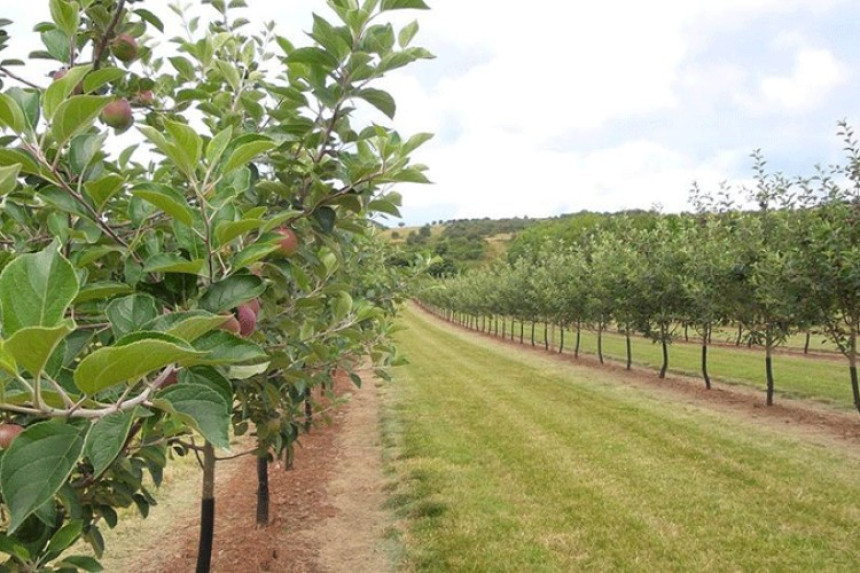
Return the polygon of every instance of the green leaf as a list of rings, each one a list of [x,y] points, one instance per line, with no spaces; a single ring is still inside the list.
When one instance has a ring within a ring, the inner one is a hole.
[[[308,64],[314,66],[320,66],[327,69],[333,69],[337,67],[339,63],[338,59],[333,55],[323,49],[316,47],[304,47],[293,50],[289,55],[287,59],[288,63],[295,63]]]
[[[84,453],[93,465],[93,475],[100,476],[118,456],[126,442],[129,432],[136,414],[136,409],[123,412],[117,412],[104,417],[94,423],[87,438]]]
[[[236,254],[231,263],[233,268],[237,269],[244,268],[254,263],[264,259],[271,254],[281,248],[275,244],[255,243],[246,247],[241,251]]]
[[[223,173],[226,174],[240,167],[244,166],[252,159],[258,155],[272,149],[277,146],[274,142],[267,140],[257,140],[238,146],[228,159],[223,169]]]
[[[57,109],[52,122],[52,133],[57,141],[58,145],[62,145],[74,135],[90,126],[102,110],[112,99],[112,97],[87,95],[80,95],[70,97],[62,102]]]
[[[37,53],[41,58],[48,59],[54,59],[63,63],[68,62],[70,58],[70,46],[69,37],[59,29],[50,29],[41,33],[40,37],[47,50],[47,54],[40,52],[31,53],[29,57],[35,58]]]
[[[61,78],[52,82],[46,90],[43,105],[46,119],[52,120],[61,103],[71,94],[92,68],[91,64],[90,65],[76,66],[67,70],[66,75]]]
[[[94,134],[90,133],[82,134],[72,138],[69,151],[70,164],[73,171],[77,174],[82,174],[90,164],[97,153],[103,149],[105,141],[107,137],[107,132]],[[118,178],[119,176],[115,174],[111,174],[112,177]]]
[[[61,553],[73,544],[81,535],[84,523],[80,520],[73,520],[68,522],[52,536],[46,550],[46,553]]]
[[[5,195],[13,191],[17,185],[17,178],[21,168],[21,164],[16,164],[4,167],[0,167],[0,195]]]
[[[4,342],[0,340],[0,368],[6,372],[14,376],[18,375],[18,369],[12,356],[6,351]]]
[[[0,93],[0,125],[4,125],[8,127],[14,132],[20,134],[24,132],[27,128],[25,118],[22,110],[16,101],[6,94]]]
[[[68,39],[75,36],[80,23],[79,6],[77,2],[71,2],[67,0],[50,0],[49,6],[52,19]]]
[[[324,206],[315,210],[312,215],[313,219],[317,222],[325,233],[330,234],[334,229],[336,218],[336,213],[331,207]]]
[[[212,284],[199,300],[200,307],[214,313],[219,313],[236,307],[240,304],[260,296],[266,289],[266,284],[259,276],[250,275],[235,275],[218,282]]]
[[[25,562],[30,559],[30,553],[26,546],[22,544],[18,541],[8,536],[4,533],[0,533],[0,552],[16,557],[20,560]]]
[[[260,229],[265,222],[260,219],[245,219],[238,221],[234,221],[222,222],[216,225],[215,234],[219,245],[223,245],[244,234],[251,231]]]
[[[90,181],[84,184],[87,195],[91,198],[97,209],[101,210],[108,201],[121,190],[124,180],[120,175],[112,173],[94,181]]]
[[[75,323],[71,320],[67,320],[53,328],[39,327],[29,327],[23,328],[14,333],[3,345],[3,350],[34,376],[40,374],[57,347],[67,335],[75,329]]]
[[[164,31],[164,25],[162,21],[154,14],[148,10],[140,8],[134,10],[134,13],[138,15],[142,20],[148,23],[163,33]]]
[[[13,533],[27,517],[44,504],[51,500],[67,479],[81,455],[84,444],[86,427],[79,428],[68,424],[53,422],[41,422],[27,427],[12,443],[0,462],[0,490],[11,515],[8,533]]]
[[[392,120],[396,112],[396,105],[394,100],[390,94],[382,90],[371,88],[366,88],[361,90],[357,93],[357,97],[361,98],[375,107]]]
[[[145,200],[151,203],[169,215],[176,220],[188,226],[193,226],[193,215],[185,197],[178,191],[171,187],[154,183],[141,183],[132,188],[132,194]]]
[[[139,330],[145,325],[158,317],[159,311],[156,301],[151,295],[136,294],[112,300],[106,307],[106,313],[111,325],[114,336],[118,339],[131,332]]]
[[[124,77],[126,73],[125,71],[114,67],[106,67],[92,72],[85,77],[83,83],[83,90],[86,94],[94,92],[106,84],[116,81]]]
[[[219,370],[211,366],[197,366],[192,368],[187,368],[180,371],[179,378],[179,383],[184,383],[191,382],[207,386],[219,392],[227,404],[232,404],[233,400],[233,386],[230,380],[223,375]]]
[[[414,21],[402,28],[398,36],[398,43],[401,48],[405,48],[409,45],[419,29],[419,25],[417,21]]]
[[[185,173],[188,177],[192,177],[200,161],[202,153],[202,140],[195,130],[188,125],[172,121],[165,121],[165,127],[175,142],[173,146],[174,153],[170,154],[170,158],[173,159],[179,169]]]
[[[210,332],[195,341],[193,345],[198,351],[205,352],[205,356],[190,359],[185,363],[189,366],[203,364],[216,365],[225,364],[256,363],[268,361],[269,357],[263,349],[256,344],[243,339],[228,332],[219,330]]]
[[[81,361],[74,373],[75,384],[82,392],[92,395],[121,382],[134,381],[153,371],[174,363],[202,356],[205,350],[196,351],[183,340],[160,333],[144,332],[139,334],[139,339],[96,350]]]
[[[216,65],[234,92],[238,92],[240,87],[241,79],[239,71],[232,65],[222,60],[216,60]]]
[[[41,112],[41,92],[37,90],[32,89],[10,88],[7,93],[18,105],[23,113],[25,122],[25,128],[34,129],[38,124]]]
[[[192,382],[170,386],[152,401],[154,406],[177,416],[197,429],[203,437],[218,448],[229,449],[230,405],[218,391],[206,385]]]
[[[63,567],[67,566],[83,570],[89,573],[99,573],[103,571],[103,567],[101,565],[94,557],[78,555],[66,557],[60,561],[53,564],[59,567]]]
[[[232,136],[233,128],[229,126],[214,136],[212,138],[207,145],[205,154],[208,165],[215,165],[220,159],[229,143]]]
[[[423,0],[381,0],[381,11],[405,9],[419,9],[426,10],[430,8]]]
[[[205,262],[202,258],[190,261],[177,254],[167,253],[159,253],[149,258],[144,265],[144,272],[153,273],[163,273],[167,272],[191,274],[198,275],[202,273]]]
[[[78,292],[78,280],[72,264],[58,252],[55,245],[51,245],[41,252],[20,256],[7,265],[0,274],[0,308],[2,308],[2,324],[6,336],[10,336],[22,328],[33,326],[42,326],[53,327],[59,325],[67,309]]]
[[[205,334],[216,329],[224,323],[224,316],[214,315],[207,313],[189,315],[187,318],[177,322],[166,331],[167,334],[180,338],[189,342],[193,342]]]
[[[334,318],[339,321],[345,318],[350,312],[353,306],[353,300],[347,291],[341,291],[334,300],[332,308]]]
[[[75,297],[74,302],[76,304],[92,300],[97,300],[109,298],[121,294],[125,294],[133,292],[133,288],[127,284],[114,282],[103,281],[91,283],[81,288],[77,296]]]

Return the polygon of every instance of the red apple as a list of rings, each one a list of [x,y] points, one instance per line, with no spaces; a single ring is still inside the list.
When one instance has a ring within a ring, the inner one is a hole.
[[[116,58],[125,63],[128,63],[136,59],[138,54],[138,48],[137,43],[134,37],[128,34],[120,33],[110,42],[110,51]]]
[[[242,304],[237,309],[238,321],[240,325],[240,335],[246,337],[253,333],[256,328],[257,318],[256,312],[253,309],[249,304]]]
[[[232,315],[224,316],[224,322],[217,328],[236,334],[240,334],[241,330],[241,325],[239,321],[236,317]]]
[[[0,448],[5,449],[11,445],[13,441],[24,429],[22,426],[10,423],[0,423]]]
[[[131,106],[126,98],[120,98],[106,105],[101,113],[100,118],[103,123],[115,129],[118,134],[126,130],[134,123]]]
[[[260,299],[253,299],[244,304],[250,307],[253,311],[255,315],[258,315],[261,307],[259,300]]]
[[[155,98],[152,90],[144,90],[137,93],[133,101],[136,105],[143,106],[151,106],[155,102]]]
[[[280,252],[288,257],[297,251],[299,245],[297,236],[293,230],[287,227],[286,227],[276,230],[282,237],[279,242]]]

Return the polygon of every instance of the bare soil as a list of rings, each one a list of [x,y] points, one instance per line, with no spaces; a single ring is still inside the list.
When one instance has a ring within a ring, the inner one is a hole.
[[[337,381],[335,391],[339,396],[351,395],[351,400],[333,410],[331,424],[322,423],[301,438],[301,446],[296,448],[293,469],[286,471],[280,463],[270,465],[270,524],[260,529],[255,524],[256,490],[256,459],[250,456],[220,464],[216,492],[216,527],[211,571],[229,573],[273,572],[314,573],[348,571],[353,572],[383,573],[394,570],[384,549],[384,535],[390,524],[388,515],[384,509],[382,453],[379,435],[379,400],[373,379],[367,377],[362,388],[357,390],[346,377]],[[126,565],[136,572],[183,573],[195,570],[198,533],[198,515],[185,508],[182,513],[171,516],[175,523],[170,539],[158,541],[134,563]],[[159,555],[160,563],[147,560],[146,555]]]

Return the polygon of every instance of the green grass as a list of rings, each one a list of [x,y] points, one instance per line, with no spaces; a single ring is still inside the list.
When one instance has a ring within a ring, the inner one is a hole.
[[[830,358],[781,353],[775,353],[773,360],[775,387],[778,396],[814,400],[845,411],[855,411],[849,377],[847,360],[842,360],[840,355]],[[765,390],[765,364],[764,351],[759,348],[748,349],[744,346],[740,348],[731,346],[709,346],[708,371],[713,381],[745,386]],[[701,346],[691,338],[691,342],[674,341],[669,348],[669,371],[677,373],[700,377]],[[659,369],[662,362],[661,346],[637,335],[632,340],[633,364]],[[605,331],[603,343],[604,358],[626,362],[625,336]],[[592,355],[597,355],[597,334],[583,329],[580,352]],[[565,353],[572,353],[575,339],[575,332],[565,331]],[[543,328],[540,324],[536,330],[537,345],[544,346]],[[526,323],[525,343],[530,345],[530,323]],[[519,341],[519,322],[515,328],[515,339]],[[559,339],[559,333],[556,329],[555,344]]]
[[[773,428],[626,387],[608,371],[578,367],[544,356],[523,352],[452,329],[424,315],[409,311],[403,321],[407,329],[399,334],[399,344],[411,363],[397,370],[387,398],[385,428],[394,480],[389,499],[406,523],[401,538],[406,550],[406,569],[420,571],[526,571],[627,570],[656,571],[746,570],[854,571],[860,559],[855,533],[860,529],[860,457],[846,446],[825,448],[783,428]]]

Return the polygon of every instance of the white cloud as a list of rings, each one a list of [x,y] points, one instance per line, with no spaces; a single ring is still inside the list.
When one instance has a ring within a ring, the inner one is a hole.
[[[842,63],[828,50],[804,48],[797,53],[791,74],[787,76],[772,76],[763,79],[760,84],[762,104],[790,111],[803,111],[820,103],[832,89],[844,83],[847,71]]]

